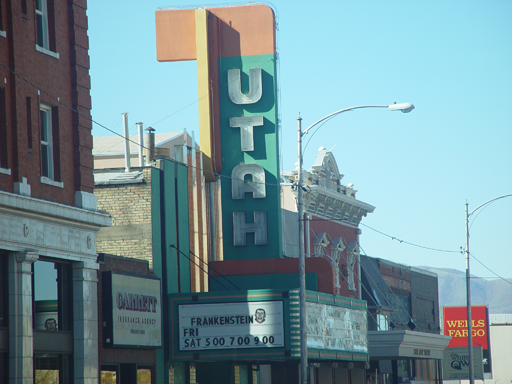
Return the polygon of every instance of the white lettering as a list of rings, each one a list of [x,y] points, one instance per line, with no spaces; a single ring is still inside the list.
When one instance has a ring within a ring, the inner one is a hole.
[[[262,75],[261,68],[249,69],[249,91],[247,94],[243,94],[241,90],[241,74],[240,69],[236,69],[228,70],[228,92],[231,101],[236,104],[253,104],[259,101],[262,95]]]
[[[254,151],[254,145],[253,128],[256,126],[263,126],[263,116],[252,116],[250,117],[236,117],[230,118],[230,127],[235,128],[240,128],[241,146],[241,150],[245,152]]]
[[[254,239],[255,245],[267,245],[267,218],[266,211],[254,211],[254,223],[246,223],[246,216],[245,212],[233,212],[234,246],[246,246],[246,237],[247,233],[254,233]]]
[[[245,192],[252,192],[253,198],[266,198],[265,177],[265,173],[264,168],[257,164],[242,164],[235,167],[232,172],[232,199],[245,199]],[[252,175],[252,181],[245,182],[245,175]]]

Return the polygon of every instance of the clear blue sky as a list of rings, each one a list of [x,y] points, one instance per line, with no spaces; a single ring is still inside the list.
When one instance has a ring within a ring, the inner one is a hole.
[[[330,1],[306,2],[277,0],[271,4],[277,15],[278,35],[282,170],[292,170],[296,161],[296,117],[301,113],[304,128],[326,115],[342,108],[365,104],[389,104],[395,102],[413,102],[417,107],[410,115],[379,109],[358,110],[340,115],[325,125],[313,136],[305,151],[305,168],[310,167],[320,146],[332,148],[345,184],[352,182],[358,191],[357,198],[377,208],[363,220],[361,243],[364,253],[407,265],[465,269],[465,257],[459,252],[440,252],[409,245],[405,242],[436,249],[458,251],[465,241],[464,206],[467,200],[470,211],[490,199],[512,192],[512,0],[421,1]],[[188,130],[197,133],[197,95],[195,62],[157,63],[156,58],[154,14],[157,7],[195,7],[204,5],[198,2],[150,0],[130,1],[89,1],[88,9],[92,84],[93,120],[118,133],[122,132],[121,112],[128,112],[132,133],[136,132],[135,123],[140,121],[160,132]],[[512,201],[511,197],[496,201],[473,215],[470,249],[479,261],[500,276],[512,279]],[[475,276],[488,277],[496,276],[473,258],[470,269]],[[93,134],[97,136],[113,135],[104,128],[94,124]],[[400,242],[378,233],[364,225],[404,241]],[[209,1],[206,5],[227,4]]]

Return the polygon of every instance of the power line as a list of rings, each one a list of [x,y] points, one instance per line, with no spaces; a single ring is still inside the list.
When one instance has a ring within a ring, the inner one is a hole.
[[[209,271],[206,270],[189,257],[187,254],[178,249],[175,245],[171,244],[170,247],[174,249],[179,253],[184,256],[190,261],[200,268],[203,272],[207,273],[208,275],[216,280],[218,284],[222,286],[225,290],[230,291],[230,289],[229,289],[219,281],[218,281],[216,276],[212,276]],[[223,278],[233,285],[237,290],[241,289],[238,287],[232,282],[224,276],[217,271],[213,270],[219,274],[219,276]],[[199,259],[202,263],[208,265],[209,267],[213,269],[209,264],[209,263],[201,259],[196,255],[193,252],[189,251],[192,255]]]
[[[60,100],[60,98],[54,96],[48,92],[34,84],[34,83],[24,77],[1,62],[0,65],[1,66],[31,86],[52,99],[57,103],[79,115],[111,133],[124,139],[142,148],[147,150],[156,155],[201,171],[204,173],[208,173],[213,175],[220,179],[220,178],[229,179],[233,179],[231,176],[227,175],[216,174],[213,172],[195,166],[191,164],[187,164],[179,161],[168,156],[164,156],[156,151],[152,151],[150,148],[146,147],[135,141],[118,133],[104,125],[87,116]],[[277,183],[262,183],[254,180],[253,184],[262,184],[268,186],[281,186]],[[159,122],[173,115],[200,100],[200,99],[194,102],[161,120]],[[261,64],[262,66],[273,59],[270,59]],[[229,83],[222,86],[223,87],[227,87]]]
[[[460,250],[447,250],[429,247],[409,242],[387,234],[371,227],[362,223],[359,224],[370,229],[380,234],[404,244],[420,248],[439,252],[452,253],[460,253]]]
[[[388,285],[388,290],[394,297],[396,302],[400,305],[402,310],[406,313],[410,321],[416,325],[417,328],[418,326],[418,331],[421,331],[419,327],[403,304],[399,299],[395,293],[390,290]],[[363,256],[369,257],[359,243],[358,242],[359,249],[363,252]],[[375,268],[376,272],[382,275],[382,274],[373,264],[371,265]],[[385,295],[384,294],[378,285],[374,282],[375,284],[379,289],[383,295]],[[399,313],[398,315],[401,319],[402,323],[404,321],[403,320]],[[369,273],[366,273],[367,277],[371,277]],[[362,269],[366,268],[361,265]],[[367,272],[366,270],[364,271]],[[401,324],[404,325],[406,324]]]
[[[479,260],[479,259],[476,258],[474,254],[470,252],[470,254],[473,258],[474,259],[479,263],[485,268],[496,276],[496,278],[498,278],[506,282],[507,283],[512,285],[512,282],[504,278],[493,271]]]

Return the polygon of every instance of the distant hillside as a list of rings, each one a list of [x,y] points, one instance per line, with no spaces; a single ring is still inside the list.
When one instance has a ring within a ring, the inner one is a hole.
[[[472,306],[483,305],[488,305],[490,314],[512,314],[512,285],[501,279],[491,280],[487,280],[479,278],[472,278],[471,283],[471,296]],[[466,306],[466,278],[465,273],[457,270],[422,266],[418,267],[438,274],[439,294],[439,299],[440,307],[447,306]],[[507,280],[512,282],[512,278]]]

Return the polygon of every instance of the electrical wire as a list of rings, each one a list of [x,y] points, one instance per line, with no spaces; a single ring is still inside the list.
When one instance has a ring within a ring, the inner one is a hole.
[[[496,276],[496,278],[500,279],[506,282],[507,283],[512,285],[512,281],[510,281],[497,274],[497,273],[493,271],[479,260],[474,254],[470,252],[471,257],[479,263],[485,268]],[[481,276],[480,278],[482,278]]]
[[[152,153],[160,157],[172,160],[173,161],[201,171],[204,173],[208,173],[213,175],[218,178],[233,179],[231,176],[227,175],[216,174],[213,172],[188,164],[179,161],[170,157],[161,155],[161,154],[133,140],[118,133],[88,116],[73,108],[60,100],[61,99],[50,94],[50,93],[39,87],[1,62],[0,61],[0,66],[4,68],[28,84],[64,107],[68,109],[113,134],[122,138],[135,145],[147,150]],[[256,181],[252,181],[253,184],[262,184],[266,186],[280,186],[280,183],[264,183]],[[199,101],[199,99],[194,102],[161,120],[159,122],[175,114],[189,106]],[[274,59],[271,58],[261,64],[262,66]],[[229,83],[220,87],[227,87]]]
[[[203,272],[207,273],[208,275],[216,280],[218,284],[228,291],[231,291],[219,281],[218,281],[216,276],[212,276],[209,271],[206,270],[189,257],[187,254],[178,249],[175,245],[171,244],[170,247],[174,249],[180,254],[184,256],[190,261],[200,268]],[[220,277],[222,277],[232,284],[236,289],[241,290],[237,286],[224,276],[217,271],[214,271],[218,273]],[[209,263],[204,261],[190,251],[188,252],[192,254],[192,255],[199,259],[203,264],[207,264],[210,268]]]
[[[414,320],[408,310],[404,306],[395,293],[391,291],[388,286],[388,292],[394,296],[395,300],[401,307],[404,313],[406,313],[410,321],[415,324],[419,331],[421,332],[420,328]],[[367,287],[363,283],[361,275],[357,276],[357,275],[354,271],[354,275],[358,278],[361,283],[361,286],[372,300],[378,308],[379,310],[383,307],[377,303],[375,296],[369,292]],[[365,270],[367,279],[371,279],[374,284],[381,294],[385,297],[386,295],[382,290],[380,286],[376,283],[372,276],[360,262],[361,270]],[[402,323],[405,327],[405,323],[400,312],[397,312],[398,317],[399,316]],[[342,236],[341,240],[344,242],[345,250],[348,246],[347,242]],[[348,265],[348,261],[346,257],[341,252],[340,255]],[[317,234],[310,227],[310,231],[315,237]],[[333,241],[332,237],[327,232],[327,235],[332,243]],[[378,327],[381,328],[376,318],[374,318]],[[357,242],[359,249],[363,250],[358,242]],[[330,258],[332,258],[327,254],[321,254]],[[381,272],[377,269],[377,273],[381,274]],[[345,281],[346,279],[342,276]]]
[[[438,252],[453,253],[460,253],[460,250],[447,250],[429,247],[409,242],[387,234],[362,223],[359,224],[374,231],[380,234],[397,241],[401,243],[416,247],[429,250]]]
[[[406,313],[412,323],[415,324],[418,329],[419,333],[421,330],[417,323],[416,323],[407,309],[399,299],[397,295],[390,289],[389,290],[390,294],[394,296],[395,300],[395,302],[399,304],[404,313]],[[366,253],[362,248],[358,241],[358,245],[360,249],[363,253],[363,256],[369,257]],[[403,321],[403,319],[400,314],[399,312],[397,313],[401,320],[404,326],[406,325]],[[377,270],[375,266],[372,263],[372,265],[379,274],[383,274],[378,270]],[[368,277],[372,276],[368,273],[367,274],[367,278]],[[362,269],[363,269],[366,268],[361,265]],[[377,287],[379,286],[376,283]]]

